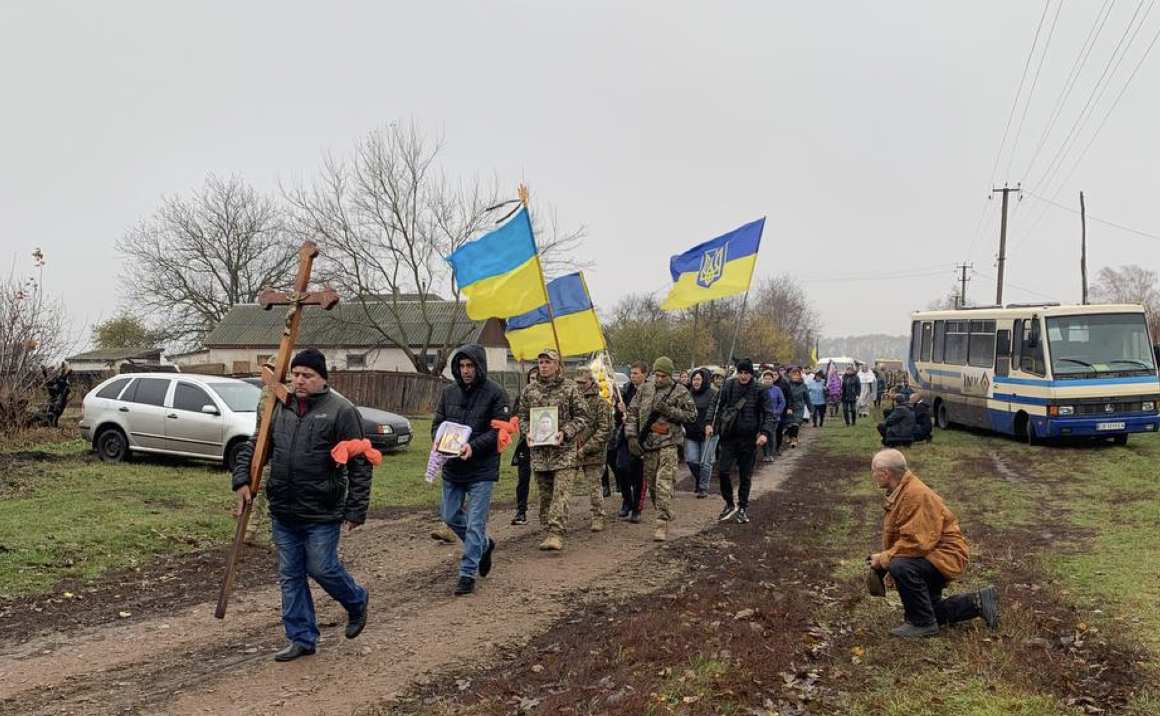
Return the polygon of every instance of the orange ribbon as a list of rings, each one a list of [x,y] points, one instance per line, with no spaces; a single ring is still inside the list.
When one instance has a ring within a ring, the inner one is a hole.
[[[339,443],[332,449],[331,454],[336,463],[343,465],[351,458],[363,455],[373,467],[382,463],[382,453],[378,450],[373,448],[369,439],[363,438],[343,441]]]
[[[494,420],[490,422],[490,427],[498,430],[497,452],[501,453],[509,447],[513,440],[513,435],[518,433],[519,429],[517,416],[513,416],[510,421]]]

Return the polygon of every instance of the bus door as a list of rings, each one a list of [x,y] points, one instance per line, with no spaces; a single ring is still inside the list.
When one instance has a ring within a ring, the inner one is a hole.
[[[1015,386],[1000,383],[998,379],[1008,377],[1010,372],[1012,359],[1012,331],[1007,329],[1001,329],[996,332],[996,344],[994,368],[995,383],[999,384],[993,386],[993,393],[1006,393]],[[1005,409],[1000,409],[1000,414],[1007,413],[1002,425],[995,425],[993,419],[991,428],[1006,431],[1010,430],[1010,417],[1012,410],[1012,403],[1008,400],[1004,400]],[[1015,324],[1017,330],[1021,323],[1017,320]]]

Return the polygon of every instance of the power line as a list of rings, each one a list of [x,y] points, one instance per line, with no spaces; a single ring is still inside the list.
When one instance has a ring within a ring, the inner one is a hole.
[[[1031,158],[1023,175],[1023,180],[1026,180],[1056,124],[1062,115],[1062,111],[1074,89],[1104,27],[1114,5],[1114,0],[1105,1],[1080,49],[1057,98],[1044,131],[1041,135]]]
[[[1039,36],[1051,1],[1047,0],[1037,26],[1033,40],[1033,44],[1025,62],[1020,81],[1005,127],[999,150],[996,156],[989,184],[994,185],[998,166],[1005,147],[1010,128],[1014,117],[1025,82],[1028,70],[1037,45]]]
[[[1047,55],[1058,19],[1064,2],[1060,0],[1056,11],[1038,63],[1030,90],[1027,95],[1021,117],[1012,146],[1005,174],[1009,177],[1017,150],[1030,105],[1034,95],[1043,65]]]
[[[1155,240],[1160,240],[1160,235],[1145,232],[1094,216],[1087,212],[1086,217],[1089,221],[1093,221],[1099,223],[1127,232]],[[1074,214],[1079,215],[1081,212],[1070,207],[1047,198],[1025,189],[1024,192],[1033,197],[1034,199],[1045,202],[1050,205]]]
[[[1005,284],[1026,293],[1050,300],[1062,303],[1057,297],[1047,295],[1013,283],[1009,281],[1005,281]],[[973,274],[982,278],[990,280],[994,280],[996,278],[973,269]]]

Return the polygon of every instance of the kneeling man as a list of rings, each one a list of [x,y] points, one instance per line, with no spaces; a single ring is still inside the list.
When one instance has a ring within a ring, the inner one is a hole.
[[[871,594],[884,596],[886,583],[892,582],[898,591],[905,611],[905,623],[890,632],[896,637],[911,638],[933,636],[939,634],[939,626],[982,617],[993,631],[998,626],[998,597],[994,586],[989,586],[977,592],[957,594],[945,598],[941,595],[947,583],[959,577],[968,565],[969,551],[955,516],[935,493],[908,469],[905,457],[896,449],[886,449],[877,453],[872,460],[873,477],[878,486],[888,492],[882,531],[884,551],[871,555],[868,581]]]

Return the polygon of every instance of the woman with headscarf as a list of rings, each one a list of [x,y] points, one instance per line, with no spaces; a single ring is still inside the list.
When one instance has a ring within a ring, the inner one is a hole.
[[[831,418],[836,418],[838,413],[838,408],[842,400],[843,385],[842,384],[842,375],[835,365],[830,361],[827,368],[826,389],[826,395]]]

